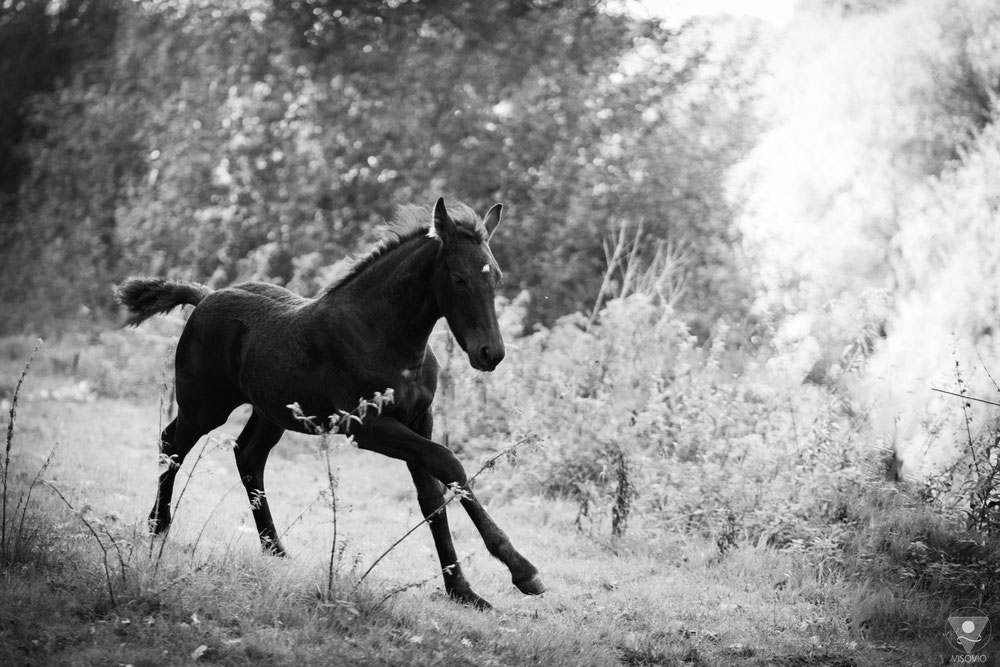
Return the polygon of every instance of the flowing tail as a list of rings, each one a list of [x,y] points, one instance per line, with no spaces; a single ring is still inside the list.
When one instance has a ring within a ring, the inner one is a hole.
[[[116,300],[127,309],[130,314],[125,326],[136,326],[154,315],[167,312],[180,305],[197,305],[213,290],[199,283],[180,281],[168,281],[162,278],[148,277],[130,277],[116,289],[115,296]]]

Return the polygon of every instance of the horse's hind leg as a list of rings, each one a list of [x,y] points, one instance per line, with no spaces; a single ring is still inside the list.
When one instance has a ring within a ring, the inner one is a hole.
[[[258,414],[255,410],[237,440],[235,452],[238,470],[247,493],[262,547],[265,552],[278,556],[287,555],[278,537],[269,508],[264,488],[264,470],[269,452],[282,436],[284,429]]]
[[[149,517],[150,530],[158,534],[167,530],[171,522],[171,502],[175,477],[184,459],[200,438],[206,431],[200,431],[180,414],[162,431],[160,443],[160,465],[161,471],[159,476],[156,500]]]

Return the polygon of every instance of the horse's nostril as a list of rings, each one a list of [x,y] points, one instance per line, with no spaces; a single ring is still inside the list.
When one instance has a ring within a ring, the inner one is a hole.
[[[480,360],[487,364],[495,366],[500,363],[504,357],[504,352],[502,346],[498,349],[483,345],[480,349]]]

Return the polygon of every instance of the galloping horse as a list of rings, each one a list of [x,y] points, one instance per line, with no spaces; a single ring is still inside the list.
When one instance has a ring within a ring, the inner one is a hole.
[[[237,406],[250,403],[253,412],[235,443],[236,460],[264,551],[284,556],[264,492],[263,474],[268,454],[285,430],[315,432],[288,408],[297,402],[305,415],[334,415],[354,409],[360,401],[391,388],[395,399],[380,411],[351,426],[350,433],[358,447],[405,461],[411,474],[422,514],[428,518],[449,596],[482,609],[490,605],[472,590],[459,565],[443,505],[445,485],[458,484],[466,492],[460,501],[483,538],[488,551],[510,569],[514,585],[526,594],[539,594],[546,590],[535,567],[516,550],[469,489],[466,471],[450,449],[432,440],[432,405],[440,367],[427,341],[436,322],[443,316],[474,369],[491,372],[504,357],[505,349],[496,318],[494,297],[501,273],[487,242],[501,217],[502,204],[493,205],[482,221],[465,205],[456,205],[450,213],[441,198],[422,221],[415,214],[415,207],[405,209],[384,240],[313,300],[274,285],[248,282],[216,291],[196,283],[141,277],[128,278],[115,293],[130,314],[130,326],[184,304],[195,306],[178,341],[176,353],[177,417],[161,432],[161,458],[168,463],[159,476],[157,498],[149,518],[151,529],[159,534],[171,525],[170,505],[175,476],[186,455],[203,435],[223,424]]]

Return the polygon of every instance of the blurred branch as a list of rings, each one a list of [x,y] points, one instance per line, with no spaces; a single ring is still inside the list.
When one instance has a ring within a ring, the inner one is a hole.
[[[979,402],[998,407],[1000,407],[1000,403],[974,397],[937,388],[932,387],[931,390],[937,392],[971,401]]]
[[[587,325],[592,326],[596,321],[602,307],[609,297],[624,298],[632,294],[644,294],[658,298],[664,308],[674,308],[687,292],[687,268],[690,263],[691,253],[688,248],[680,248],[670,239],[660,239],[643,244],[644,218],[640,218],[631,235],[628,222],[622,222],[616,234],[612,232],[603,242],[606,265],[604,276]],[[645,263],[641,257],[643,250],[653,246],[652,257]],[[615,274],[620,275],[621,284],[615,290],[614,279]]]

